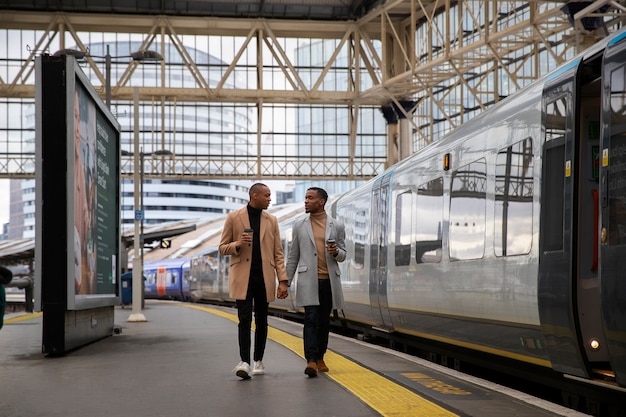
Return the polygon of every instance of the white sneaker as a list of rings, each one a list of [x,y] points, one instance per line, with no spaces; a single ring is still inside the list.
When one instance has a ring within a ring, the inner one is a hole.
[[[233,370],[237,376],[245,380],[245,379],[249,379],[251,378],[250,373],[250,367],[248,363],[246,362],[241,361]]]
[[[265,368],[262,362],[263,361],[255,361],[253,365],[253,369],[252,374],[255,375],[260,375],[264,374],[265,370]]]

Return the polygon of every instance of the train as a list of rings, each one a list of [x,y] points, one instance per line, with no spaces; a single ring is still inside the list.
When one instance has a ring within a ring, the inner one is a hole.
[[[357,323],[372,334],[402,335],[460,349],[468,361],[501,359],[511,373],[542,369],[589,388],[592,393],[608,392],[623,400],[626,395],[626,271],[621,261],[626,258],[626,30],[599,42],[559,68],[508,97],[448,134],[353,190],[329,199],[326,211],[345,224],[347,256],[340,269],[346,307],[339,315],[344,322]],[[228,301],[228,259],[221,259],[216,248],[190,259],[190,301]],[[293,285],[288,298],[271,303],[274,310],[297,313]],[[284,250],[288,257],[293,218],[280,224]]]
[[[143,270],[144,272],[144,297],[147,299],[166,299],[182,301],[190,301],[190,264],[191,260],[187,258],[178,258],[158,261],[145,262]]]

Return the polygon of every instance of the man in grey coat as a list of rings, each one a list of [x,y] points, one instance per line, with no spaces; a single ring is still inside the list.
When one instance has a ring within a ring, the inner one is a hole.
[[[330,325],[330,314],[333,309],[344,309],[344,303],[338,262],[344,261],[346,256],[345,245],[345,230],[343,224],[326,213],[325,206],[328,196],[326,191],[317,187],[312,187],[307,190],[305,197],[305,210],[309,215],[296,222],[293,227],[293,238],[288,255],[286,270],[290,287],[297,271],[296,290],[296,305],[305,309],[303,337],[306,363],[305,374],[311,377],[317,376],[317,372],[329,372],[324,359],[328,344]]]

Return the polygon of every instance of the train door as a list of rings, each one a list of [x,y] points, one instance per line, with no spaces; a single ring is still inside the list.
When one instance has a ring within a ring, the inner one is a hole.
[[[167,268],[164,266],[160,266],[157,268],[156,285],[157,295],[161,297],[162,297],[166,296],[167,278]]]
[[[575,87],[580,59],[555,76],[548,80],[544,89],[542,104],[545,139],[543,149],[542,182],[540,222],[540,250],[538,292],[539,314],[543,333],[546,339],[546,345],[554,370],[568,374],[584,377],[587,373],[579,346],[574,313],[574,285],[576,272],[573,267],[573,248],[575,244],[576,228],[573,220],[576,215],[577,186],[576,175],[577,141]]]
[[[188,301],[190,297],[189,298],[191,275],[191,260],[186,260],[182,267],[180,282],[180,293],[181,301]]]
[[[545,130],[542,173],[539,281],[539,311],[541,323],[553,369],[573,376],[586,377],[604,367],[607,355],[593,347],[589,340],[604,340],[600,308],[599,245],[599,164],[601,73],[600,56],[592,56],[584,62],[578,60],[548,80],[543,93],[543,119]]]
[[[603,65],[602,135],[601,154],[601,201],[602,205],[601,242],[601,285],[603,321],[607,341],[606,346],[614,374],[620,386],[626,386],[626,276],[624,259],[626,259],[626,39],[626,33],[610,42],[606,50]]]
[[[387,174],[374,182],[371,203],[371,217],[370,258],[370,270],[369,289],[372,314],[375,324],[380,330],[389,331],[393,328],[388,308],[387,289],[387,284],[388,264],[387,260],[388,240],[388,225],[389,207],[391,195],[391,174]]]

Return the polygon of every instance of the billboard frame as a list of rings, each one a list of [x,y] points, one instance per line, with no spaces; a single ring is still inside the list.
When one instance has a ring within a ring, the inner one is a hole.
[[[35,293],[36,309],[44,311],[43,348],[45,353],[58,354],[109,335],[113,334],[113,306],[119,304],[120,247],[120,125],[100,98],[73,56],[52,56],[45,54],[36,58],[36,174]]]

